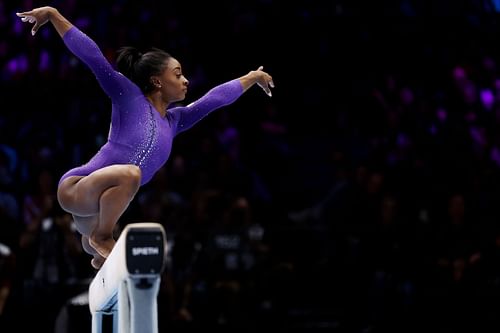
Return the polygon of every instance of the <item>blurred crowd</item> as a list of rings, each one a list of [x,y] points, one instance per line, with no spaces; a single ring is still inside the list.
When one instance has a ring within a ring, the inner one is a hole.
[[[500,69],[498,1],[429,1],[389,0],[366,5],[356,1],[300,1],[292,3],[270,0],[244,2],[144,1],[34,1],[0,1],[0,236],[0,331],[24,331],[36,326],[38,332],[90,332],[87,290],[94,273],[69,215],[60,209],[55,196],[58,179],[68,169],[86,162],[107,139],[111,106],[90,71],[67,50],[51,26],[43,27],[34,38],[14,13],[47,4],[57,7],[68,19],[94,39],[110,62],[121,45],[163,48],[180,60],[191,87],[185,103],[191,102],[212,87],[263,65],[277,84],[271,100],[259,89],[249,91],[233,104],[216,111],[175,140],[170,160],[139,193],[121,219],[116,234],[130,222],[153,221],[164,224],[168,239],[168,258],[158,298],[160,332],[195,331],[213,329],[253,333],[270,327],[287,331],[372,332],[487,332],[499,329],[500,260]]]

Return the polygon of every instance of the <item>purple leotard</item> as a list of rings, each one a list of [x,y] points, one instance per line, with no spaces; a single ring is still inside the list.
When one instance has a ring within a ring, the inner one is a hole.
[[[175,107],[167,110],[166,116],[162,117],[154,108],[138,87],[121,73],[115,71],[94,42],[76,27],[72,27],[63,37],[66,46],[78,57],[90,67],[102,88],[112,101],[112,112],[111,127],[107,142],[88,163],[68,171],[61,177],[59,184],[69,176],[86,176],[94,171],[110,165],[119,164],[133,164],[138,166],[142,172],[141,186],[150,181],[156,171],[164,165],[170,155],[173,138],[179,133],[191,127],[210,112],[235,101],[243,92],[242,86],[238,79],[227,82],[212,89],[205,95],[198,100],[185,107]]]

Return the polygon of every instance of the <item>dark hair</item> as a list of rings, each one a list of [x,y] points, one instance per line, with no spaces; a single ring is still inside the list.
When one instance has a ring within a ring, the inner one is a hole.
[[[170,54],[160,49],[154,48],[143,54],[137,49],[133,47],[123,47],[118,50],[117,65],[117,69],[124,75],[136,84],[137,84],[143,93],[146,94],[154,90],[154,86],[150,79],[152,76],[161,74],[165,68],[171,56]]]

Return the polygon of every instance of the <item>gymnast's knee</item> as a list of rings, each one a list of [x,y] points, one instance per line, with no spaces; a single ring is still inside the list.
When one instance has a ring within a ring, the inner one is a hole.
[[[123,176],[122,180],[126,183],[126,185],[130,187],[134,192],[138,190],[140,186],[141,182],[141,176],[142,174],[140,168],[135,165],[127,165],[127,167],[123,172]]]

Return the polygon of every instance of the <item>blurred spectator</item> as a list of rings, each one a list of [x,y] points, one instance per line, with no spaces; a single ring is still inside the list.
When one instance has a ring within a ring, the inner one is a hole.
[[[10,307],[8,306],[13,302],[11,294],[14,284],[16,264],[15,255],[9,247],[2,243],[0,243],[0,327],[13,327],[14,323],[15,316]]]

